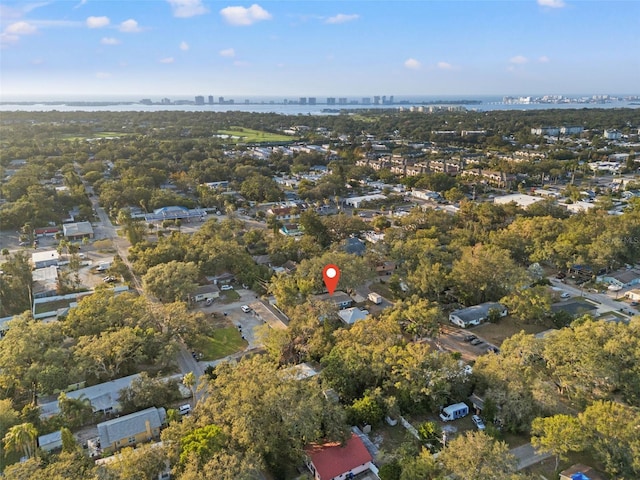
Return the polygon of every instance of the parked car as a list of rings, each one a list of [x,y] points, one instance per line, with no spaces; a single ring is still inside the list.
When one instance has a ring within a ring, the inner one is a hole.
[[[555,278],[560,279],[562,279],[566,277],[566,274],[562,273],[564,272],[559,272],[556,276]]]
[[[472,417],[472,421],[474,424],[478,429],[479,430],[485,430],[485,425],[482,419],[477,415],[473,415]]]
[[[640,305],[639,302],[635,301],[631,301],[633,302],[630,302],[630,306],[635,306],[633,307]]]
[[[207,306],[210,306],[213,302],[213,298],[207,298],[205,302],[206,307]]]
[[[477,338],[476,336],[471,334],[472,335],[467,335],[463,338],[464,342],[471,342]]]
[[[563,292],[560,296],[561,298],[566,299],[571,297],[571,295],[567,292]]]
[[[220,288],[221,291],[227,291],[232,290],[235,288],[231,285],[222,285]]]
[[[470,341],[470,344],[473,345],[479,345],[483,343],[484,342],[480,339],[476,337],[476,338]]]
[[[496,353],[494,354],[499,354],[500,352],[499,348],[491,345],[487,347],[487,352]]]
[[[188,415],[191,411],[191,405],[187,404],[186,404],[179,407],[178,411],[180,415]]]
[[[104,283],[112,283],[117,281],[116,277],[112,276],[107,276],[102,279]]]
[[[241,308],[241,310],[245,313],[247,313],[251,312],[251,308],[250,307],[246,305],[242,305]]]

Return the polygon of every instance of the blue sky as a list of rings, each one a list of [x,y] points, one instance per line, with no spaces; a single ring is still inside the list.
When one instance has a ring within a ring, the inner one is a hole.
[[[290,96],[456,95],[640,93],[640,2],[551,0],[468,1],[286,1],[250,3],[200,0],[71,0],[67,1],[17,2],[3,1],[0,7],[0,84],[2,95],[136,95],[145,97],[186,95],[243,96]]]

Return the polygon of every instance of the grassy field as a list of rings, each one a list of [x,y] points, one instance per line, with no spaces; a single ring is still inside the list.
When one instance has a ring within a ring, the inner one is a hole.
[[[231,138],[224,139],[230,143],[250,143],[273,142],[288,142],[296,140],[296,137],[278,134],[277,134],[235,126],[228,130],[219,130],[216,135],[227,135]]]
[[[237,352],[243,349],[247,346],[247,342],[241,338],[241,335],[236,327],[226,327],[213,330],[212,336],[200,336],[195,347],[196,351],[203,354],[202,360],[207,361],[215,360]]]
[[[239,294],[234,290],[226,290],[228,291],[221,292],[220,303],[227,304],[232,303],[240,299],[241,298]]]
[[[116,132],[96,132],[94,133],[89,133],[85,135],[78,135],[70,134],[62,136],[62,139],[71,141],[101,138],[103,139],[105,138],[122,137],[131,135],[130,133]]]

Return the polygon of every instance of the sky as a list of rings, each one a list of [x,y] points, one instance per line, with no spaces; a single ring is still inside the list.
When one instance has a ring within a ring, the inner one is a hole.
[[[476,95],[607,94],[640,94],[640,1],[590,0],[432,1],[428,0],[294,1],[239,2],[235,0],[81,0],[18,2],[2,0],[0,7],[0,98],[24,97],[136,95],[140,97],[210,95],[227,97],[242,96],[386,96],[445,95],[468,97]]]

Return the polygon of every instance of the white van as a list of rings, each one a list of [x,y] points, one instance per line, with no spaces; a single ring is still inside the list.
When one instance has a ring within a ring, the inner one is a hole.
[[[184,404],[186,405],[181,405],[178,410],[179,414],[182,415],[186,415],[190,413],[191,411],[191,405],[189,404]]]

